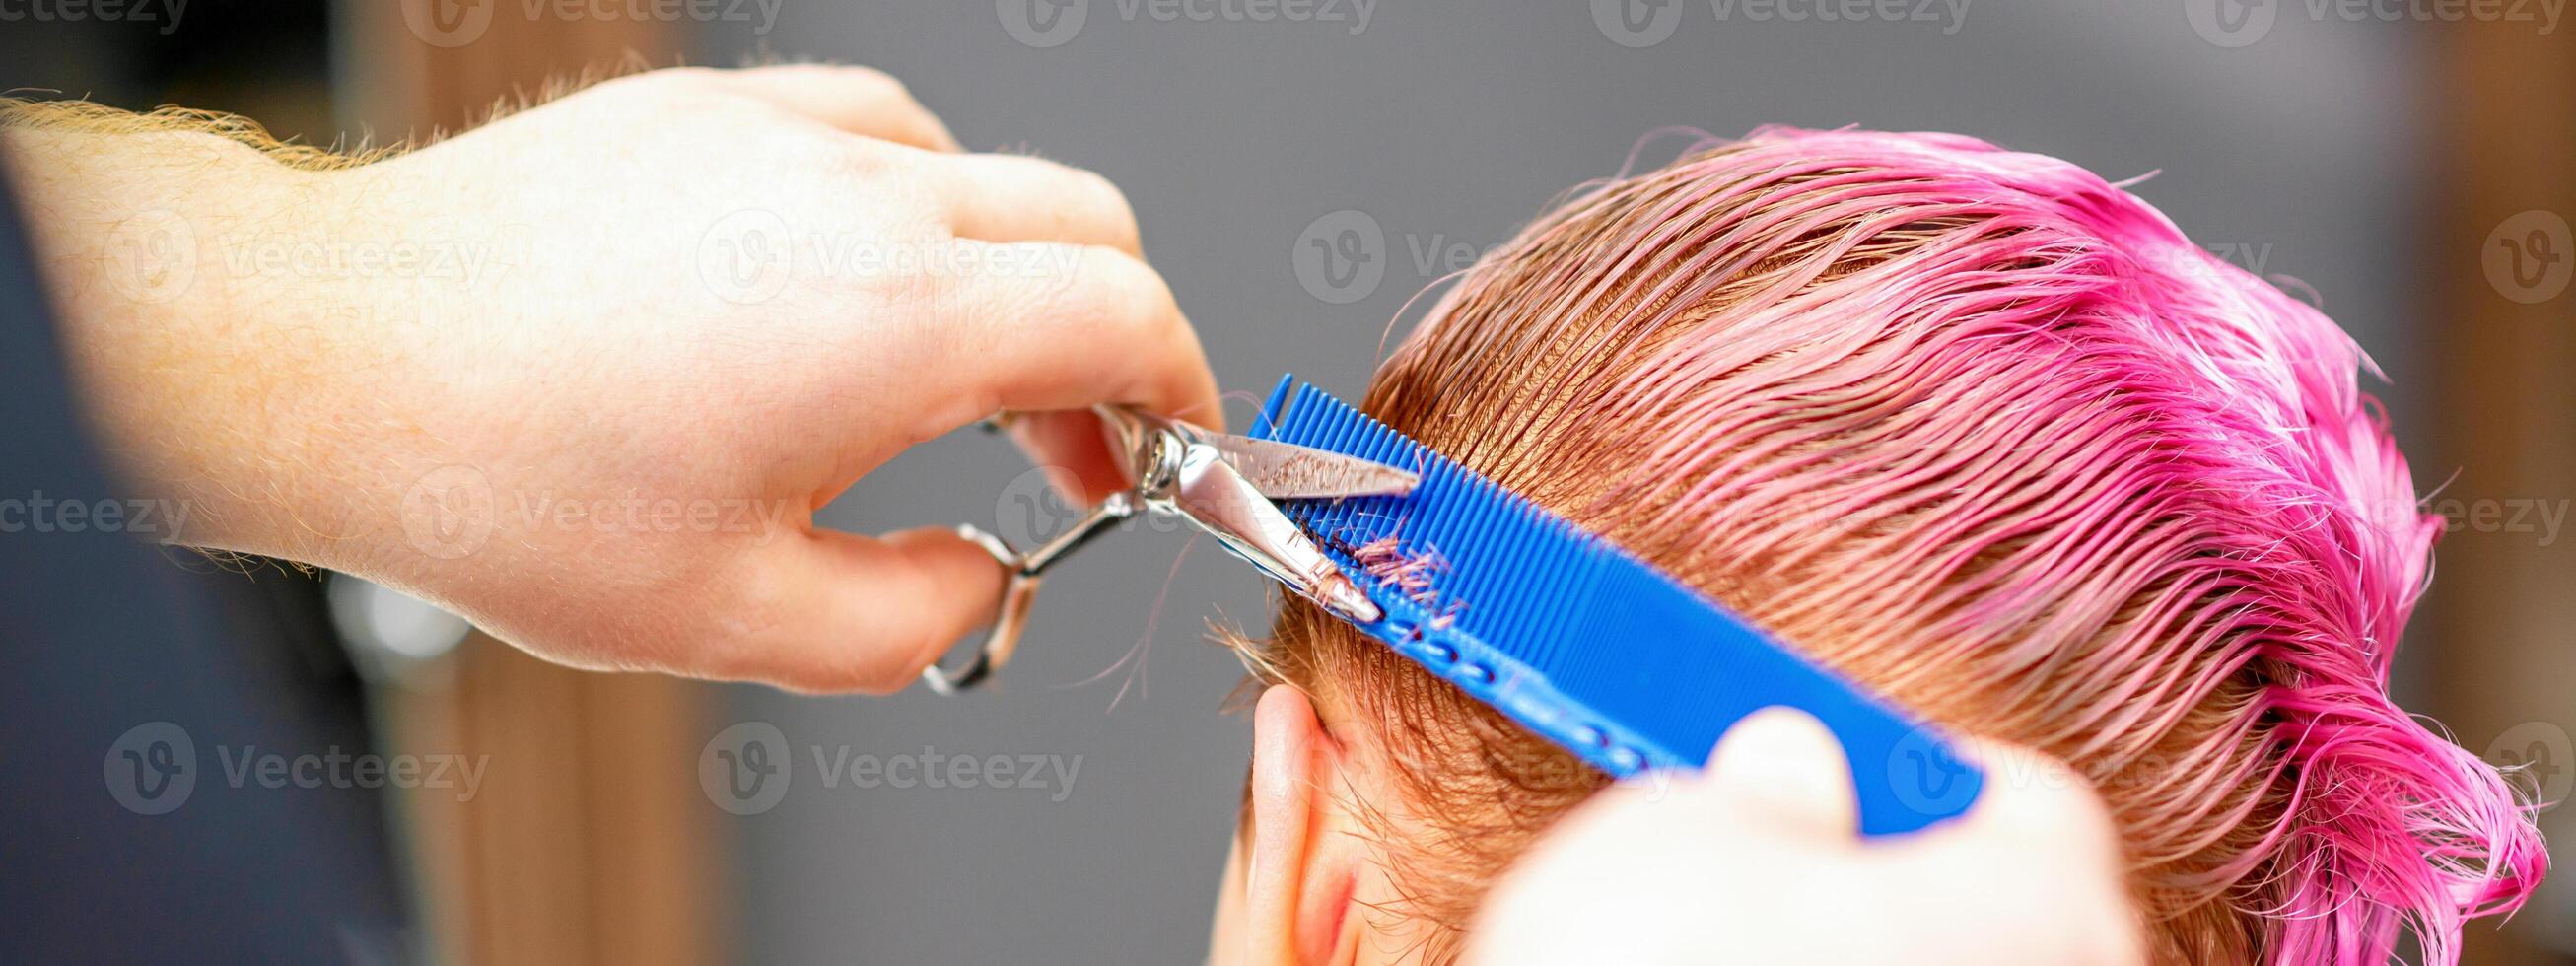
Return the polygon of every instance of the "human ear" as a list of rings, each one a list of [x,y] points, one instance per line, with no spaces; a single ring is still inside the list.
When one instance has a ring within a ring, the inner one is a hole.
[[[1249,794],[1250,854],[1245,866],[1246,962],[1265,966],[1327,963],[1345,947],[1344,925],[1354,885],[1355,858],[1334,830],[1331,785],[1341,781],[1345,760],[1337,743],[1326,733],[1308,697],[1291,686],[1271,686],[1259,700],[1254,715],[1254,743]]]

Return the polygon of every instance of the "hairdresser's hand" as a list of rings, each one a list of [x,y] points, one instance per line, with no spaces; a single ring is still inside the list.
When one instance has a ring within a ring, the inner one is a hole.
[[[822,691],[895,691],[991,612],[1000,574],[987,554],[942,529],[872,539],[814,529],[812,511],[902,449],[999,410],[1061,411],[1125,401],[1212,425],[1222,418],[1201,349],[1161,279],[1138,258],[1138,231],[1122,194],[1097,175],[1026,156],[961,153],[945,127],[888,77],[863,69],[798,66],[734,71],[668,70],[611,81],[407,155],[345,171],[301,173],[212,136],[9,131],[10,160],[34,215],[87,402],[138,481],[194,509],[180,542],[305,560],[411,590],[544,657],[584,667],[652,669]],[[1093,492],[1120,483],[1094,423],[1062,416],[1030,421],[1022,439]]]
[[[1976,750],[1990,764],[2009,754],[2023,780],[1992,780],[1968,817],[1904,839],[1864,844],[1855,838],[1852,795],[1840,748],[1827,731],[1805,714],[1775,708],[1750,717],[1725,737],[1708,772],[1657,792],[1645,781],[1610,790],[1567,817],[1499,885],[1480,916],[1468,961],[1476,966],[1605,962],[1660,966],[1725,963],[2135,964],[2143,961],[2136,921],[2122,888],[2116,843],[2104,809],[2078,778],[2025,752],[1987,746]]]

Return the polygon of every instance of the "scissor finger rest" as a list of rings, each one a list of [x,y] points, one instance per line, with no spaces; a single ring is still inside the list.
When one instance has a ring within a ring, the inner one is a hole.
[[[1105,529],[1108,524],[1135,514],[1139,504],[1136,494],[1121,491],[1103,500],[1065,533],[1027,552],[1015,551],[1002,540],[971,525],[960,525],[956,532],[989,552],[1004,569],[1005,582],[994,619],[976,656],[966,667],[953,672],[935,663],[923,669],[922,681],[935,693],[951,694],[976,687],[1008,663],[1015,651],[1045,569]]]

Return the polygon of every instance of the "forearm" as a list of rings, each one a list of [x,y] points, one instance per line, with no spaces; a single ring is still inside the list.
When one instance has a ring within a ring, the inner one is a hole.
[[[327,174],[293,169],[247,145],[212,134],[172,130],[102,131],[97,123],[53,125],[20,114],[0,137],[51,295],[68,366],[90,422],[136,495],[178,501],[189,510],[183,530],[162,536],[192,545],[257,552],[327,563],[352,524],[331,495],[332,482],[354,472],[331,424],[349,418],[339,392],[369,297],[364,278],[280,278],[256,264],[260,238],[330,234],[337,214],[319,200]]]

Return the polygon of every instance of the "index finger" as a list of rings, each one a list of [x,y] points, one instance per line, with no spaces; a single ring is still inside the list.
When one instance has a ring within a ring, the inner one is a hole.
[[[929,414],[928,433],[940,433],[1002,410],[1038,412],[1083,409],[1102,403],[1131,405],[1214,429],[1224,426],[1217,386],[1198,339],[1161,277],[1136,257],[1108,247],[1038,243],[999,244],[960,239],[960,262],[986,267],[963,279],[955,294],[961,314],[929,363],[942,371],[930,379],[937,398],[968,401]]]
[[[786,64],[730,70],[703,70],[699,75],[726,89],[762,100],[775,106],[845,132],[936,152],[957,153],[960,145],[941,120],[916,100],[905,85],[886,73],[865,67],[816,64]]]

